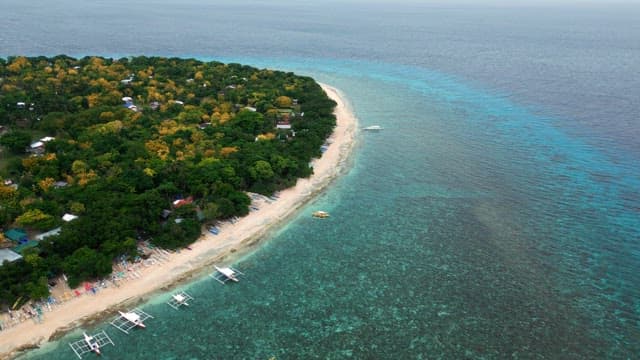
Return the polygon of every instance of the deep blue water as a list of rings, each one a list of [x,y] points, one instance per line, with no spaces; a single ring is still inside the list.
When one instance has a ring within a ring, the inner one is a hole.
[[[0,27],[0,55],[156,55],[189,56],[292,70],[338,87],[347,95],[362,125],[382,124],[384,132],[360,134],[350,171],[283,228],[272,234],[260,248],[234,262],[248,274],[240,284],[222,287],[206,278],[186,286],[196,299],[189,309],[177,312],[164,304],[167,294],[151,300],[145,309],[156,316],[145,331],[125,336],[103,324],[118,346],[108,350],[105,359],[295,359],[302,358],[433,359],[487,358],[634,359],[640,354],[640,149],[640,25],[639,4],[489,5],[428,2],[281,2],[253,1],[183,2],[159,1],[28,2],[0,0],[4,14]],[[66,338],[26,357],[32,359],[72,359]],[[332,213],[328,221],[313,221],[309,214],[318,208]]]

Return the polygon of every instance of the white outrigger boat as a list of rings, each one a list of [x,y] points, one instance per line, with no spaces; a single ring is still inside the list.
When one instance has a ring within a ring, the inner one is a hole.
[[[319,210],[312,213],[312,216],[316,218],[326,218],[330,217],[330,214],[328,212]]]
[[[144,321],[149,318],[153,318],[152,316],[143,311],[139,309],[134,309],[128,312],[123,312],[119,311],[120,316],[111,322],[112,325],[127,334],[128,334],[130,330],[136,327],[142,328],[146,328]]]
[[[210,276],[222,284],[224,284],[230,280],[235,282],[239,282],[238,275],[244,275],[243,273],[231,267],[222,267],[214,266],[217,271],[210,275]]]
[[[85,332],[83,332],[83,339],[69,344],[72,349],[77,356],[81,359],[84,354],[89,352],[93,352],[100,357],[102,347],[109,344],[114,345],[113,341],[110,338],[105,331],[103,331],[92,335],[94,336],[89,335]]]
[[[372,125],[362,128],[366,131],[379,131],[383,129],[380,125]]]
[[[178,292],[180,293],[173,294],[170,299],[167,303],[168,305],[177,310],[180,307],[184,305],[185,306],[189,306],[189,305],[188,301],[193,300],[192,296],[185,292]]]
[[[143,328],[146,328],[146,326],[141,319],[140,315],[134,312],[128,312],[124,313],[120,311],[119,312],[122,317],[136,326]]]

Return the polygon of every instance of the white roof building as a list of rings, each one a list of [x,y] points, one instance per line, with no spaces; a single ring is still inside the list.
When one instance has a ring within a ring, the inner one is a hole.
[[[34,238],[36,241],[40,241],[50,236],[52,236],[60,234],[61,230],[61,227],[57,227],[59,228],[56,228],[47,232],[40,234],[34,237]]]
[[[42,141],[38,141],[33,143],[30,145],[31,150],[32,149],[38,148],[44,146],[44,143]]]
[[[77,218],[78,218],[78,216],[71,214],[67,213],[63,215],[62,220],[68,222],[69,222]]]
[[[19,254],[11,250],[7,249],[0,249],[0,266],[6,261],[12,262],[22,258],[23,257]]]

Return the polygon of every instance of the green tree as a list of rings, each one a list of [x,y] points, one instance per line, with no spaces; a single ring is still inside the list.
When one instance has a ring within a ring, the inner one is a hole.
[[[280,96],[276,98],[276,103],[278,107],[283,107],[283,108],[292,106],[292,100],[290,97],[284,96]]]
[[[47,277],[45,276],[39,276],[35,281],[31,281],[26,284],[26,290],[30,299],[39,300],[48,297],[50,293],[49,293]]]
[[[0,145],[4,146],[10,151],[16,154],[24,153],[26,148],[30,145],[32,138],[30,133],[23,131],[18,130],[14,130],[0,137]]]
[[[78,286],[83,280],[93,279],[105,276],[111,273],[112,269],[111,259],[96,251],[85,246],[78,249],[70,256],[65,259],[63,267],[68,279],[69,286],[73,288]]]
[[[249,169],[251,175],[254,179],[259,181],[266,180],[273,178],[274,174],[273,170],[269,162],[262,160],[255,161],[255,165]]]
[[[247,110],[241,110],[236,116],[232,123],[233,126],[237,126],[250,134],[254,136],[260,134],[264,130],[265,126],[264,116],[258,112],[254,112]]]
[[[31,227],[38,229],[43,230],[49,229],[55,225],[55,219],[50,215],[43,212],[39,209],[32,209],[28,210],[17,218],[15,222],[22,226]]]

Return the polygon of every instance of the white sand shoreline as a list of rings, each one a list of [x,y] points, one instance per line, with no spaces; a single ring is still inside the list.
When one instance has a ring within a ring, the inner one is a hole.
[[[101,290],[95,295],[86,295],[74,298],[55,307],[52,311],[44,313],[43,322],[39,324],[29,320],[0,332],[0,359],[9,359],[17,355],[23,349],[35,347],[54,339],[60,335],[94,319],[112,315],[116,309],[121,309],[141,301],[156,293],[199,275],[211,264],[221,262],[231,254],[242,251],[246,251],[255,244],[271,229],[284,221],[303,205],[312,199],[320,192],[337,176],[348,169],[346,165],[354,146],[357,129],[357,120],[350,107],[338,90],[325,84],[321,84],[327,95],[337,103],[335,110],[337,123],[333,133],[329,139],[330,144],[320,159],[314,161],[314,173],[309,179],[299,179],[295,186],[280,192],[277,201],[261,203],[258,211],[253,211],[233,224],[224,223],[218,236],[207,233],[191,246],[191,251],[186,250],[171,254],[165,262],[140,269],[141,277],[128,280],[119,287],[109,287]]]

